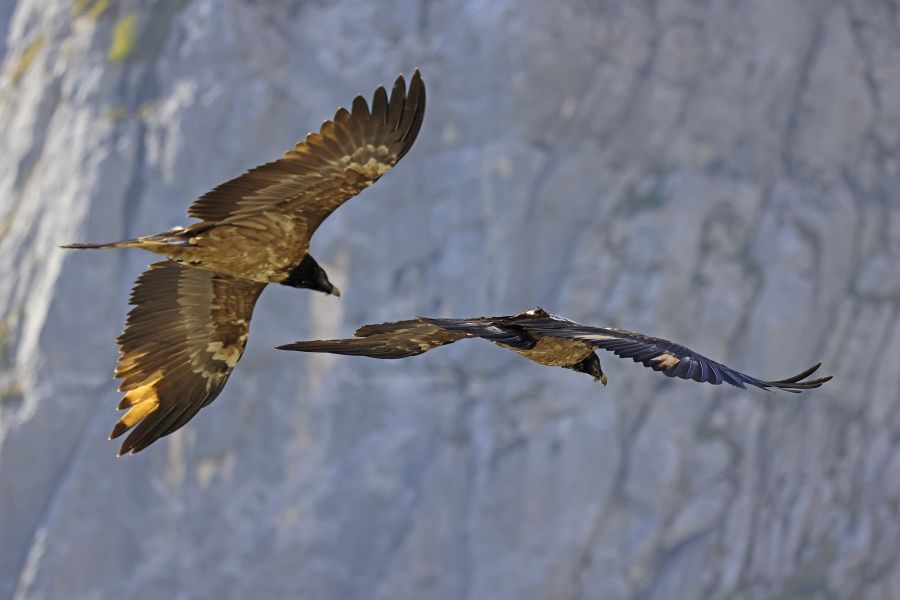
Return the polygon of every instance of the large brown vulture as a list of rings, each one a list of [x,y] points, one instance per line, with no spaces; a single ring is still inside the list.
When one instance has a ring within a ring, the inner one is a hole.
[[[132,292],[125,330],[118,340],[121,353],[115,375],[122,380],[119,390],[126,393],[117,408],[129,410],[112,429],[111,440],[134,428],[122,444],[119,454],[139,452],[157,439],[178,429],[218,396],[244,349],[254,305],[265,285],[275,283],[340,295],[325,272],[308,252],[311,237],[322,222],[339,206],[378,180],[409,151],[419,132],[425,109],[425,87],[417,70],[411,78],[408,93],[403,76],[396,79],[389,97],[383,86],[376,90],[370,107],[362,96],[355,97],[350,111],[343,108],[279,159],[253,169],[212,189],[191,204],[187,215],[200,220],[188,226],[125,241],[101,244],[70,244],[66,248],[140,248],[168,257],[140,275]]]

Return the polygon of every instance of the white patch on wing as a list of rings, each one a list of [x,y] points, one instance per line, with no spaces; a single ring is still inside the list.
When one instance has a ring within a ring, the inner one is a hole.
[[[668,369],[674,367],[680,362],[679,358],[667,353],[665,353],[651,359],[652,361],[657,363],[658,366],[664,369]]]
[[[388,171],[391,167],[389,158],[390,150],[387,146],[383,145],[376,147],[371,144],[368,144],[358,149],[350,156],[344,157],[341,162],[344,163],[344,168],[354,170],[360,173],[372,181],[378,178]]]
[[[410,341],[417,346],[420,350],[424,351],[428,351],[433,345],[427,340],[415,337],[411,337]]]
[[[348,164],[348,168],[359,172],[371,180],[376,179],[388,171],[391,167],[371,156],[366,163],[351,162]]]
[[[221,342],[212,342],[207,345],[207,351],[211,354],[214,359],[221,361],[228,365],[230,368],[234,368],[238,361],[241,355],[241,349],[238,345],[226,346]]]
[[[578,339],[581,339],[593,341],[599,341],[615,339],[620,339],[613,336],[598,334],[589,334],[591,335],[579,336],[578,335]]]

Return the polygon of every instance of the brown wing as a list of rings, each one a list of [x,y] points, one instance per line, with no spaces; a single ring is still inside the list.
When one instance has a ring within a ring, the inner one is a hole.
[[[186,267],[170,260],[151,265],[137,280],[131,295],[130,304],[134,305],[127,318],[125,330],[118,340],[121,354],[115,376],[122,380],[119,390],[126,392],[118,408],[130,410],[118,421],[110,436],[112,440],[135,426],[122,445],[118,455],[142,450],[157,439],[178,429],[218,395],[243,352],[255,303],[265,285],[203,270]]]
[[[342,108],[337,111],[333,120],[325,121],[318,133],[311,133],[282,158],[258,167],[213,189],[194,202],[188,211],[189,216],[208,221],[225,221],[239,223],[244,217],[253,222],[252,216],[272,209],[292,216],[297,227],[303,227],[309,238],[326,217],[343,203],[376,181],[403,157],[415,141],[422,122],[425,106],[425,87],[417,70],[411,80],[408,95],[403,77],[397,77],[389,99],[383,86],[375,91],[371,112],[365,99],[359,95],[353,102],[351,112]]]
[[[676,377],[718,385],[724,382],[742,388],[750,385],[761,388],[776,388],[794,392],[818,387],[829,380],[831,376],[808,381],[803,381],[819,368],[820,363],[792,377],[777,381],[765,381],[734,370],[680,345],[670,341],[620,329],[588,327],[569,321],[553,317],[533,319],[519,324],[532,334],[584,341],[600,349],[611,351],[620,357],[630,358],[670,377]]]
[[[417,320],[402,321],[363,326],[354,333],[355,337],[350,339],[303,341],[276,347],[280,349],[308,352],[323,352],[337,354],[363,356],[384,359],[396,359],[418,355],[437,347],[455,342],[470,336],[463,333],[452,332]]]

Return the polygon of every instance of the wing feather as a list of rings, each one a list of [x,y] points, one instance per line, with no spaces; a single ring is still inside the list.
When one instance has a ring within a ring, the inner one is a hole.
[[[515,316],[507,316],[505,317],[458,319],[447,319],[420,317],[418,319],[423,322],[446,330],[480,338],[524,350],[533,348],[537,341],[522,328],[513,323],[517,320]]]
[[[407,153],[416,139],[423,119],[426,99],[424,84],[417,69],[412,77],[408,95],[404,78],[400,75],[394,84],[389,101],[384,87],[379,87],[374,94],[371,113],[365,98],[359,96],[352,102],[352,112],[342,108],[337,111],[332,121],[325,121],[318,132],[311,133],[280,159],[260,166],[216,187],[196,200],[188,210],[188,215],[210,222],[225,221],[236,224],[257,213],[274,209],[292,217],[298,227],[303,227],[307,238],[340,205],[379,179]]]
[[[125,329],[118,340],[121,352],[115,376],[122,380],[120,388],[125,394],[118,409],[129,409],[116,425],[110,437],[115,438],[133,428],[121,446],[120,454],[140,451],[159,438],[175,431],[218,395],[243,352],[255,303],[265,285],[203,270],[186,267],[171,260],[152,264],[137,280],[129,301],[133,306],[128,316]]]
[[[674,342],[621,329],[588,327],[563,319],[550,317],[519,321],[520,325],[533,335],[554,337],[584,341],[600,349],[608,350],[621,357],[629,358],[668,376],[720,385],[724,382],[744,389],[748,384],[762,389],[775,388],[795,393],[805,389],[817,388],[832,378],[828,376],[806,381],[822,364],[817,364],[794,376],[779,381],[765,381],[734,370]]]
[[[354,338],[331,340],[301,341],[276,347],[280,349],[308,352],[323,352],[337,354],[363,356],[384,359],[397,359],[418,355],[440,346],[452,343],[470,336],[462,333],[457,333],[416,320],[367,325],[357,330]]]

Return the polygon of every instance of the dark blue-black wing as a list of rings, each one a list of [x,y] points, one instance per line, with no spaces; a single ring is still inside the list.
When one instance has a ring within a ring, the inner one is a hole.
[[[817,364],[794,376],[779,381],[765,381],[734,370],[674,342],[621,329],[588,327],[569,321],[552,318],[539,318],[519,324],[534,336],[547,336],[584,341],[600,349],[607,350],[623,358],[629,358],[668,376],[720,385],[724,382],[742,388],[749,385],[764,389],[775,388],[796,393],[806,389],[818,388],[833,377],[829,376],[811,380],[806,379],[822,365]]]

